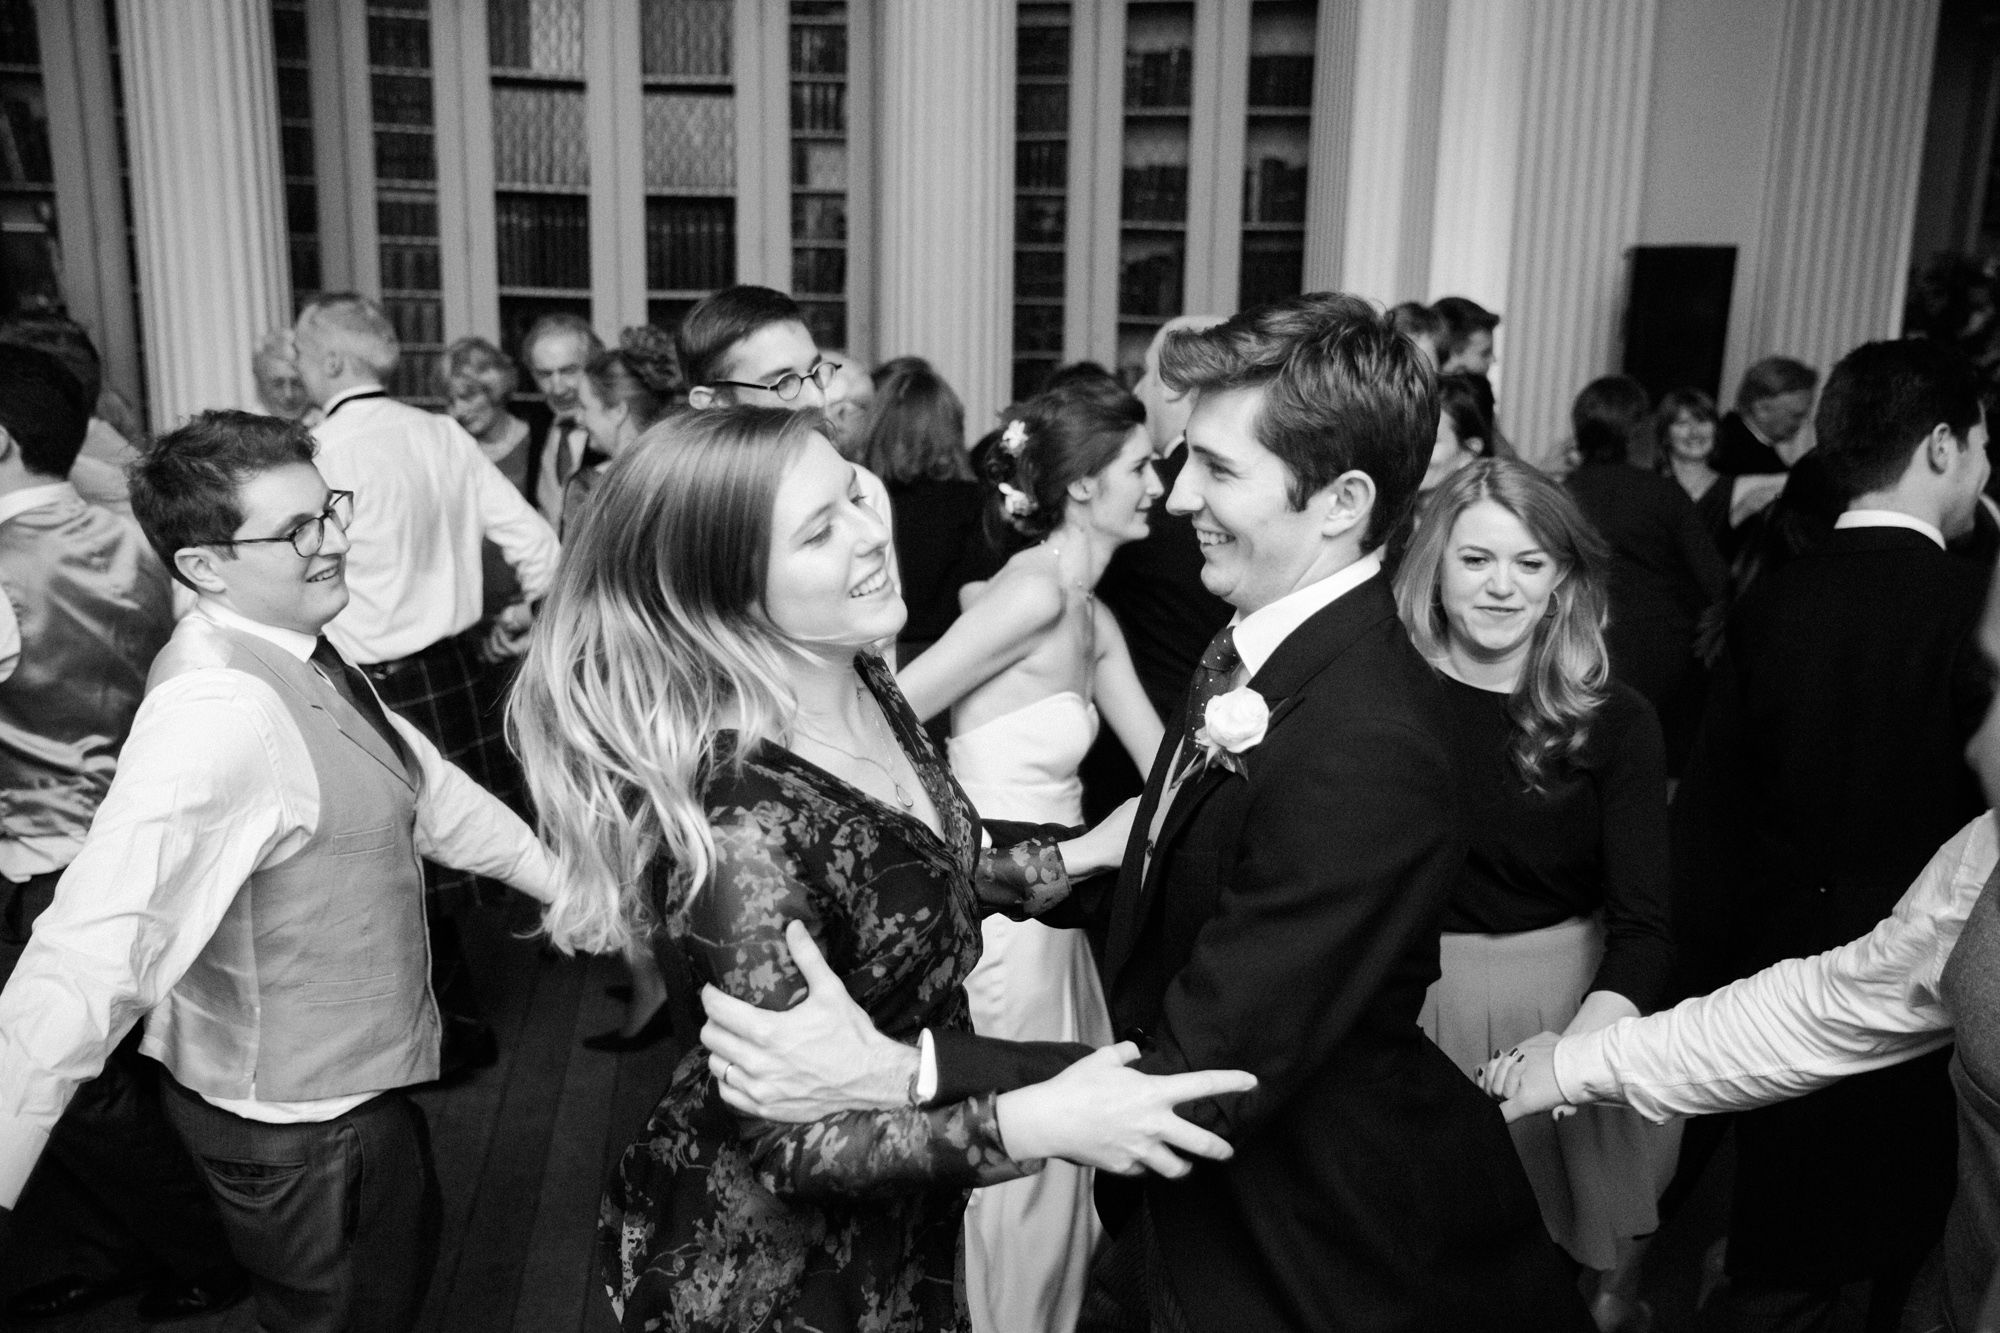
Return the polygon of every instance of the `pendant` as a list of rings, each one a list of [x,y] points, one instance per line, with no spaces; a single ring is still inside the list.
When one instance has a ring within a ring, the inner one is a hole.
[[[913,795],[909,793],[901,783],[892,779],[892,783],[897,798],[905,810],[910,810],[914,808],[915,800]]]

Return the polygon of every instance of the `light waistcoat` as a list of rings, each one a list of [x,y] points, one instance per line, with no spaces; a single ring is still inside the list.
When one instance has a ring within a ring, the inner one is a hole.
[[[173,630],[170,579],[133,522],[98,506],[71,497],[18,514],[0,525],[0,586],[17,614],[22,642],[19,665],[0,686],[0,838],[74,837],[80,842],[110,784],[118,755],[143,694],[148,668]]]
[[[268,682],[299,728],[312,761],[321,799],[317,826],[303,848],[281,864],[255,872],[239,891],[211,940],[151,1018],[142,1051],[164,1063],[184,1086],[213,1098],[276,1101],[316,1100],[400,1087],[437,1077],[440,1023],[429,985],[429,947],[420,863],[413,841],[418,776],[312,666],[264,640],[191,617],[157,661],[149,688],[185,671],[222,665]]]

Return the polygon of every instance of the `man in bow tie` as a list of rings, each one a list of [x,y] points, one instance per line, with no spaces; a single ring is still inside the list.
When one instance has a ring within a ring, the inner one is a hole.
[[[1184,465],[1167,507],[1191,520],[1202,546],[1204,585],[1235,612],[1200,660],[1176,734],[1155,760],[1109,909],[1104,975],[1115,1030],[1140,1046],[1147,1073],[1238,1067],[1258,1076],[1253,1092],[1186,1105],[1181,1114],[1230,1141],[1234,1158],[1131,1184],[1100,1176],[1099,1209],[1117,1236],[1099,1264],[1100,1290],[1081,1327],[1090,1328],[1124,1276],[1155,1330],[1334,1330],[1475,1329],[1533,1333],[1590,1328],[1566,1261],[1549,1239],[1505,1126],[1471,1080],[1422,1035],[1417,1020],[1427,987],[1437,978],[1441,918],[1465,849],[1439,684],[1402,629],[1379,557],[1381,543],[1410,510],[1432,446],[1438,412],[1429,365],[1368,303],[1319,293],[1246,312],[1210,329],[1173,334],[1159,353],[1162,382],[1192,397]],[[776,1033],[819,1022],[818,992],[798,1011],[772,1016],[713,1001],[704,1042],[746,1071],[739,1081],[775,1103],[816,1084],[846,1098],[890,1096],[852,1072],[889,1066],[826,1034],[790,1078],[760,1057]],[[1048,1074],[1014,1049],[941,1033],[934,1073],[915,1055],[924,1089],[941,1103]]]

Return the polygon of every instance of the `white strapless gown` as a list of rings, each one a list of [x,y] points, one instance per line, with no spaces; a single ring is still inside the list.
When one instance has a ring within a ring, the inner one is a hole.
[[[1022,1330],[1071,1330],[1078,1316],[1091,1255],[1099,1236],[1088,1169],[1052,1160],[1038,1175],[974,1191],[965,1218],[968,1301],[976,1333],[1018,1333]],[[1097,969],[1082,932],[992,916],[983,920],[983,956],[966,981],[974,1027],[979,1034],[1001,1038],[1110,1044],[1112,1033]],[[981,817],[1081,825],[1081,783],[1076,772],[1098,729],[1096,708],[1075,692],[1062,692],[1033,702],[949,740],[950,765]]]

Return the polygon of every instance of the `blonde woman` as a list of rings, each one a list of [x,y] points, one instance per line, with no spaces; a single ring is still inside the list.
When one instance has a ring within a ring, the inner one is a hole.
[[[904,613],[887,568],[888,530],[815,414],[732,406],[669,418],[613,463],[566,550],[563,571],[539,621],[510,715],[563,884],[546,918],[558,946],[610,951],[647,937],[682,951],[694,974],[738,1000],[778,1010],[842,984],[880,1033],[854,1071],[853,1109],[798,1126],[751,1119],[731,1108],[740,1069],[699,1046],[678,1067],[642,1141],[629,1149],[609,1186],[600,1241],[605,1278],[625,1329],[954,1330],[966,1327],[954,1266],[968,1189],[1029,1174],[1052,1156],[1119,1171],[1188,1169],[1176,1152],[1226,1157],[1227,1145],[1171,1113],[1179,1100],[1248,1088],[1249,1076],[1216,1070],[1156,1080],[1124,1068],[1136,1048],[1072,1049],[1074,1061],[1045,1083],[1001,1086],[937,1106],[926,1098],[924,1049],[936,1041],[971,1039],[962,982],[978,958],[980,914],[1050,909],[1069,892],[1069,875],[1109,868],[1122,852],[1122,830],[1011,844],[982,858],[976,817],[869,645],[894,638]],[[906,1106],[867,1110],[891,1084]]]
[[[1667,809],[1663,745],[1658,721],[1642,696],[1611,679],[1604,637],[1604,548],[1562,487],[1525,463],[1478,460],[1453,473],[1434,493],[1396,577],[1397,606],[1416,646],[1441,674],[1457,756],[1470,843],[1466,863],[1446,909],[1440,975],[1427,996],[1421,1020],[1431,1038],[1469,1074],[1493,1052],[1544,1030],[1588,1031],[1659,1005],[1672,961],[1667,916]],[[1628,1257],[1633,1239],[1655,1230],[1657,1196],[1677,1138],[1615,1108],[1557,1123],[1543,1117],[1511,1126],[1551,1235],[1584,1267],[1608,1274],[1592,1312],[1606,1329],[1631,1317]]]

